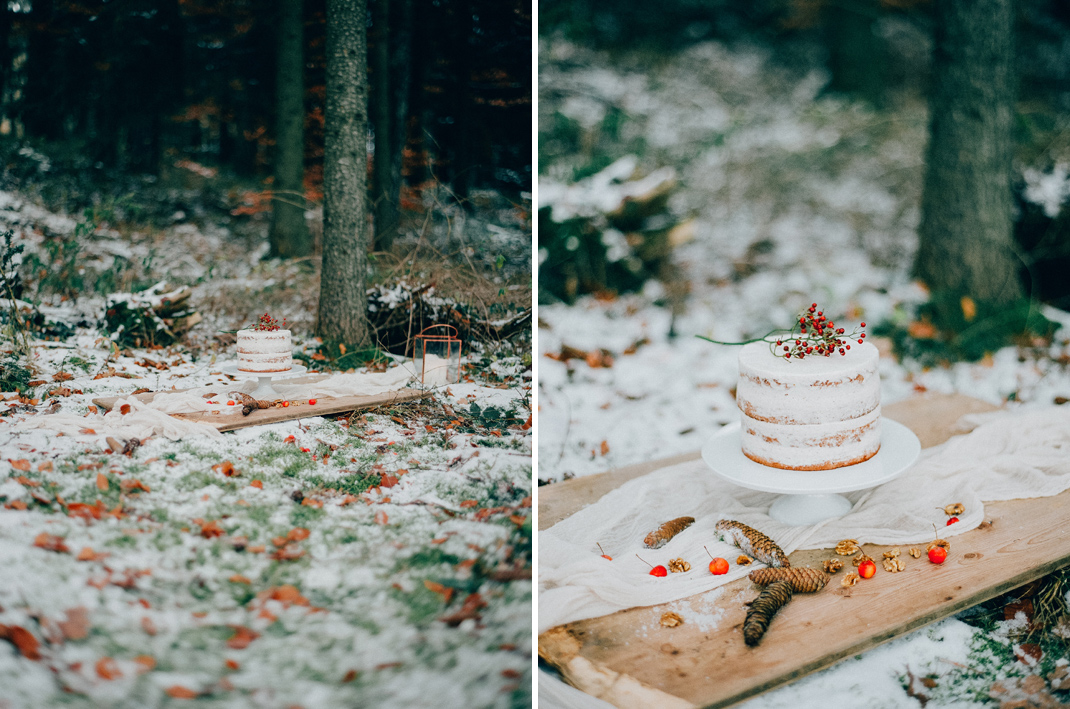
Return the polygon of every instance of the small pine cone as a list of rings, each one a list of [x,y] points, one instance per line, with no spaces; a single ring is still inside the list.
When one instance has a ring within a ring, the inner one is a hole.
[[[690,571],[691,565],[680,557],[675,559],[671,559],[668,563],[668,570],[671,572],[685,572]]]
[[[846,539],[839,542],[836,546],[835,551],[838,555],[847,556],[853,555],[860,550],[860,548],[857,540],[851,539]]]
[[[747,646],[754,646],[758,645],[769,626],[774,615],[792,599],[792,587],[789,581],[776,581],[764,589],[755,600],[750,603],[743,626],[743,635]]]
[[[852,559],[852,566],[857,567],[864,561],[874,561],[871,557],[863,553],[861,553]]]
[[[777,581],[788,581],[791,585],[794,592],[812,593],[820,590],[826,585],[830,577],[820,570],[808,567],[798,567],[782,568],[771,567],[752,571],[748,578],[756,584],[762,586],[769,585]]]
[[[943,508],[945,513],[949,516],[953,516],[961,514],[965,511],[965,506],[961,503],[954,503],[948,505]]]
[[[738,555],[736,564],[742,566],[748,565],[752,563],[752,559],[745,555]]]
[[[893,573],[899,572],[905,570],[905,565],[902,560],[901,560],[896,557],[891,557],[883,559],[883,566],[886,571]]]
[[[859,579],[858,575],[854,573],[847,573],[841,580],[841,586],[847,588],[856,585]]]
[[[908,551],[909,555],[914,558],[920,558],[922,555],[922,551],[916,547],[911,547]]]
[[[684,623],[683,618],[678,614],[674,612],[667,612],[661,617],[660,624],[665,627],[676,627]]]
[[[663,524],[656,530],[649,533],[644,539],[644,543],[647,548],[657,549],[668,543],[671,539],[691,525],[696,520],[692,517],[679,517]]]
[[[834,574],[843,568],[844,565],[842,561],[838,559],[828,559],[823,562],[823,567],[824,571],[830,574]]]
[[[893,549],[883,552],[883,559],[889,559],[898,558],[900,555],[900,549],[897,547]]]
[[[786,554],[773,540],[760,532],[740,522],[732,520],[721,520],[716,523],[715,529],[720,533],[721,538],[732,542],[748,555],[770,566],[777,567],[789,567],[790,565]]]

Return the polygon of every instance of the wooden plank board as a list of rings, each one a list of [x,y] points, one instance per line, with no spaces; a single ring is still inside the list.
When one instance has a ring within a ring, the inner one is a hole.
[[[682,602],[634,609],[554,628],[539,636],[539,655],[575,686],[620,707],[661,706],[725,707],[779,686],[1070,565],[1070,491],[1053,497],[986,504],[986,525],[953,538],[950,558],[942,567],[906,557],[907,570],[894,575],[880,570],[875,578],[846,589],[839,586],[840,572],[820,594],[800,594],[777,616],[761,646],[749,649],[742,641],[743,604],[758,592],[747,579],[739,579],[714,592],[683,600],[688,617],[704,619],[674,628],[660,627],[661,614]],[[915,430],[929,446],[947,438],[959,414],[995,408],[965,397],[930,397],[887,407],[887,413]],[[814,565],[833,555],[830,550],[797,551],[790,556],[793,565]],[[867,547],[875,558],[887,547]],[[551,498],[550,512],[557,511],[558,500]]]
[[[329,415],[372,408],[415,400],[430,396],[430,392],[412,389],[405,389],[387,393],[367,396],[318,397],[315,405],[304,404],[296,406],[255,410],[245,417],[240,412],[226,415],[215,415],[208,413],[171,414],[177,418],[205,423],[213,426],[222,432],[248,427],[304,418]],[[120,397],[106,397],[93,400],[93,404],[109,410]],[[138,399],[146,402],[151,401],[155,393],[148,392],[136,395]]]

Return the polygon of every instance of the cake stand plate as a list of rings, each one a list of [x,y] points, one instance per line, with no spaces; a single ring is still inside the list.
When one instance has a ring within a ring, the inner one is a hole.
[[[258,386],[250,395],[257,399],[272,399],[281,398],[280,394],[274,390],[271,384],[271,380],[295,376],[306,373],[308,369],[303,365],[292,365],[289,370],[266,373],[240,371],[236,362],[220,365],[220,371],[226,374],[251,377],[256,377],[258,381]]]
[[[710,439],[702,449],[702,458],[719,477],[745,488],[782,494],[771,506],[769,513],[774,519],[793,526],[808,525],[846,514],[851,509],[851,502],[838,493],[872,488],[897,478],[916,461],[921,451],[920,441],[910,428],[884,417],[881,421],[881,448],[875,456],[861,463],[826,471],[800,471],[779,469],[754,462],[742,454],[740,422],[728,424]]]

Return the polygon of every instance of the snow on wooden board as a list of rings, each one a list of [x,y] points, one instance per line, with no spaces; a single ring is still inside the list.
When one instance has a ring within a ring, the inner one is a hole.
[[[372,408],[420,399],[429,396],[430,392],[410,389],[366,396],[322,397],[316,399],[316,404],[254,410],[247,416],[239,414],[217,415],[202,412],[183,414],[171,414],[176,417],[208,424],[223,432],[235,430],[243,428],[311,417],[322,416]],[[104,397],[93,399],[93,403],[109,411],[120,397]],[[152,400],[154,393],[149,392],[136,395],[140,400],[147,402]]]
[[[710,593],[663,605],[639,608],[553,628],[539,636],[539,654],[572,684],[619,707],[658,706],[694,706],[725,707],[777,687],[1006,592],[1070,564],[1070,532],[1066,520],[1070,491],[1053,497],[986,504],[986,525],[954,537],[950,559],[941,567],[909,558],[906,570],[898,574],[881,573],[874,579],[846,589],[839,586],[840,572],[820,594],[799,594],[775,619],[760,647],[748,648],[739,633],[745,614],[743,603],[757,594],[748,579],[740,579]],[[978,402],[960,396],[915,399],[888,407],[886,413],[926,435],[928,446],[947,438],[959,414],[978,410]],[[789,555],[793,566],[816,565],[833,555],[831,550],[805,550]],[[660,617],[669,610],[682,614],[686,621],[675,629],[660,626]],[[557,486],[540,488],[540,523],[545,496]],[[866,549],[876,558],[886,547]],[[937,427],[931,418],[934,411],[941,417]],[[575,506],[594,500],[572,500]]]

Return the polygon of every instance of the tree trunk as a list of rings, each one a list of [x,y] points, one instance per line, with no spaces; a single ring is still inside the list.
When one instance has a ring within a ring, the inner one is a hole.
[[[274,197],[272,201],[273,217],[270,233],[270,256],[288,258],[307,255],[311,250],[311,241],[304,217],[304,100],[303,21],[302,0],[279,0],[277,73],[276,77],[276,137]]]
[[[360,346],[368,344],[366,276],[368,235],[366,194],[367,166],[367,127],[366,0],[327,0],[326,47],[326,93],[324,119],[324,218],[323,251],[317,334],[325,340]]]
[[[413,4],[412,0],[394,0],[393,7],[398,10],[393,37],[391,60],[391,70],[393,97],[394,122],[395,130],[390,148],[389,165],[391,176],[386,197],[395,206],[397,223],[400,223],[402,174],[404,151],[408,139],[409,117],[409,95],[411,83],[412,67]]]
[[[1012,248],[1012,124],[1015,96],[1012,0],[942,0],[933,4],[936,19],[931,102],[931,129],[919,232],[919,247],[914,266],[915,273],[930,289],[940,327],[962,325],[963,312],[955,312],[963,296],[995,308],[1023,297]]]
[[[395,177],[391,164],[392,148],[396,129],[391,75],[390,6],[390,0],[372,0],[372,27],[374,34],[374,44],[371,98],[374,140],[374,154],[371,196],[374,208],[375,251],[389,251],[392,245],[398,222],[398,208],[396,195],[397,190],[393,183]]]

